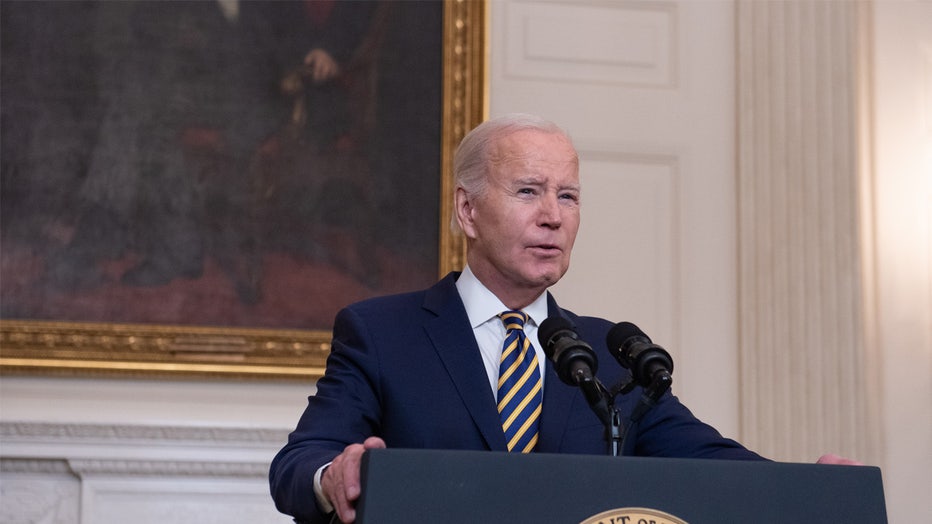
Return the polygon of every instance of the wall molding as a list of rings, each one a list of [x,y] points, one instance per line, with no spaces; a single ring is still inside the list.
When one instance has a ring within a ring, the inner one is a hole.
[[[508,33],[503,55],[503,74],[509,78],[535,81],[673,89],[678,85],[679,43],[678,39],[679,9],[677,2],[602,2],[598,1],[552,2],[516,2],[508,2],[505,12],[506,24],[515,29]],[[586,27],[590,38],[579,39],[573,31],[573,27]]]
[[[234,521],[248,513],[251,522],[282,522],[289,519],[276,511],[268,492],[268,472],[271,459],[287,438],[288,430],[267,428],[157,425],[52,423],[4,420],[0,425],[0,438],[4,442],[0,452],[1,498],[0,521],[93,523],[125,522],[126,510],[148,515],[139,522],[156,522],[172,508],[186,507],[184,522],[203,522],[207,516],[216,521]],[[37,508],[29,501],[41,501]]]
[[[266,443],[276,440],[283,442],[288,432],[280,429],[195,426],[116,425],[106,424],[77,424],[36,422],[4,421],[0,424],[0,435],[4,440],[15,439],[67,440],[71,442],[77,440],[112,441],[127,442],[157,440],[158,441],[228,443]]]

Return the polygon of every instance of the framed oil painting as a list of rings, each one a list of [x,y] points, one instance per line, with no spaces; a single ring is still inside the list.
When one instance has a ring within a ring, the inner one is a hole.
[[[463,265],[464,245],[449,229],[452,150],[465,133],[484,118],[486,5],[484,1],[366,1],[299,0],[269,2],[216,0],[109,2],[10,1],[3,2],[0,143],[0,369],[5,374],[112,375],[307,378],[321,375],[328,351],[333,318],[341,307],[364,298],[427,287],[444,274]]]

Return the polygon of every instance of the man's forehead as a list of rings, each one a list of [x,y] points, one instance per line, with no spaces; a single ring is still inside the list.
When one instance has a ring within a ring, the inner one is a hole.
[[[560,189],[579,189],[580,185],[577,173],[574,172],[572,177],[555,179],[548,173],[529,172],[527,173],[515,173],[510,182],[514,185],[525,185],[540,186],[553,185]]]
[[[576,159],[576,152],[568,139],[560,133],[555,133],[534,129],[523,129],[504,135],[495,141],[491,150],[493,158],[498,157],[503,159],[508,157],[517,158],[535,158],[560,156],[563,152]]]

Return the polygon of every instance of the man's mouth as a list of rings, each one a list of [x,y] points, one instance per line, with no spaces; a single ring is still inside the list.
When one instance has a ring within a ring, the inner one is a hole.
[[[530,247],[536,251],[541,251],[550,254],[557,253],[561,251],[560,247],[555,244],[537,244]]]

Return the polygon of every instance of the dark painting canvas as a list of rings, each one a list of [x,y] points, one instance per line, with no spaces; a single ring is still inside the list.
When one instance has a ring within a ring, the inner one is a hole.
[[[346,303],[372,296],[424,287],[437,279],[441,148],[442,2],[247,1],[4,1],[1,5],[0,150],[0,318],[15,319],[329,330],[335,312]]]

